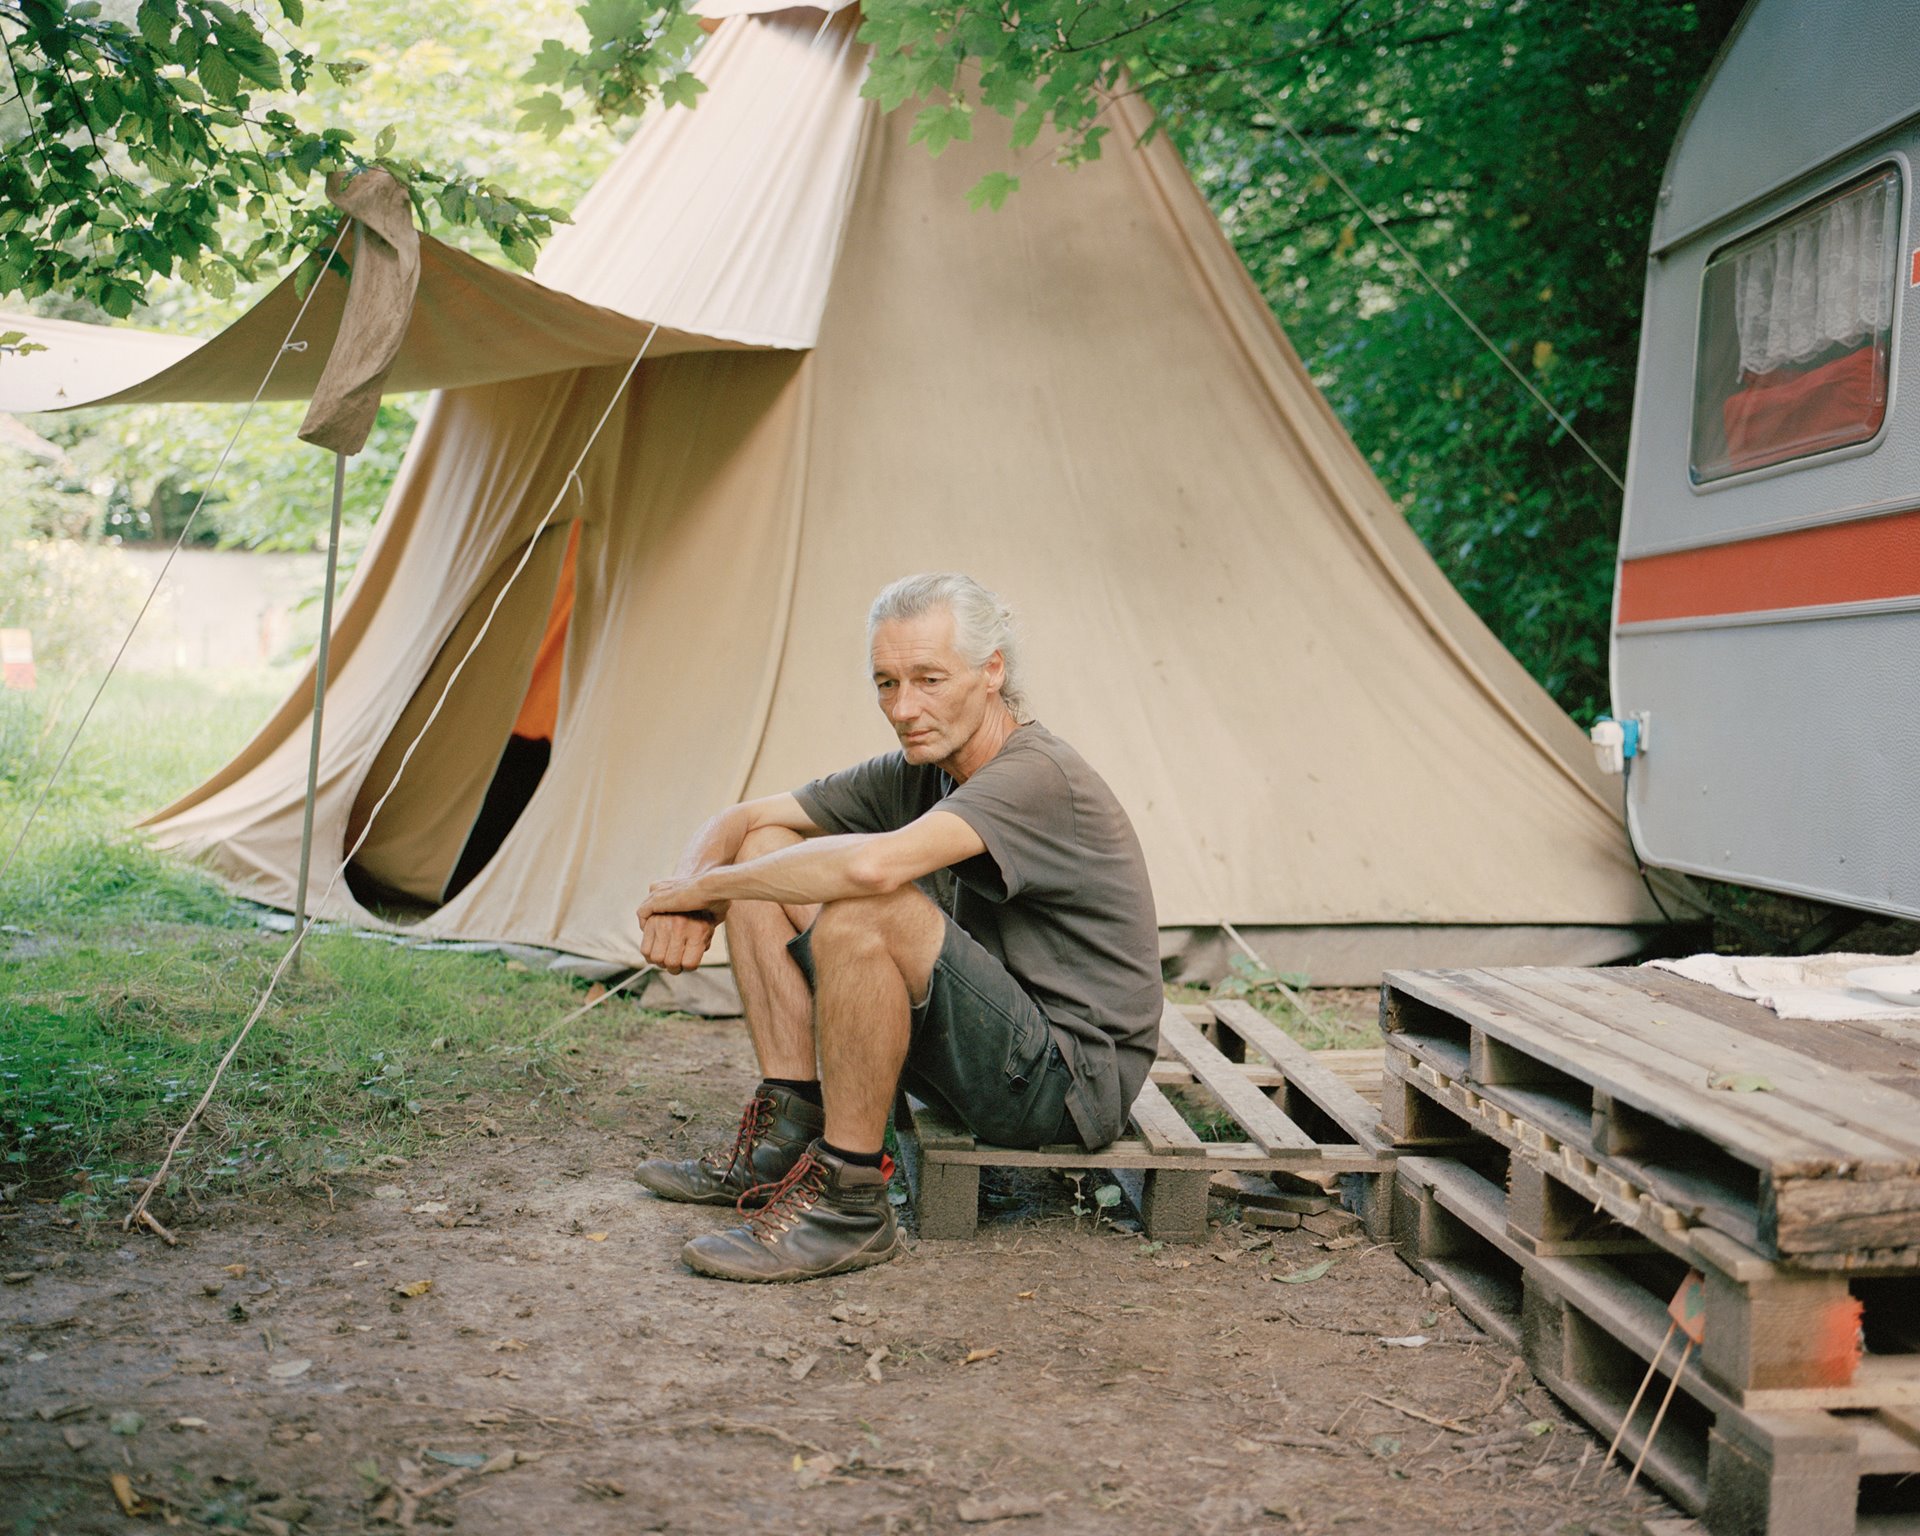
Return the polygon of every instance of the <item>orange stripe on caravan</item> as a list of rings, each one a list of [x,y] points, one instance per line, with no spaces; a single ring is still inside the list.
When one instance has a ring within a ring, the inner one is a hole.
[[[1920,508],[1697,549],[1628,560],[1621,566],[1619,620],[1621,624],[1864,602],[1920,595]]]

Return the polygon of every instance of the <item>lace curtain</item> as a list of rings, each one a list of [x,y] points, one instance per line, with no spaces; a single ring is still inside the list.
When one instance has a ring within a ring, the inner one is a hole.
[[[1790,222],[1735,255],[1735,306],[1742,374],[1756,374],[1805,363],[1836,347],[1856,346],[1891,325],[1894,292],[1893,271],[1900,199],[1898,176],[1891,172]]]

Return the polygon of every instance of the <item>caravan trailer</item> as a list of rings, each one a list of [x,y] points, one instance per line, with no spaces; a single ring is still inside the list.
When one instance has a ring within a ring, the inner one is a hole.
[[[1920,20],[1909,0],[1754,0],[1740,19],[1682,124],[1662,183],[1652,236],[1611,641],[1615,719],[1595,731],[1625,763],[1629,827],[1640,855],[1651,864],[1886,914],[1920,917],[1920,306],[1920,241],[1914,227],[1920,130]]]

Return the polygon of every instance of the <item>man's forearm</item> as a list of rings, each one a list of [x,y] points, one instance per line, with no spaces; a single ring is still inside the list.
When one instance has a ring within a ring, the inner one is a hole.
[[[750,819],[745,805],[734,805],[710,818],[696,833],[685,848],[675,873],[680,879],[690,878],[712,869],[733,863],[750,828]]]
[[[804,905],[883,893],[895,883],[876,868],[871,852],[873,836],[855,834],[818,837],[743,863],[706,867],[693,874],[680,895],[692,907],[722,907],[735,900],[768,901]]]

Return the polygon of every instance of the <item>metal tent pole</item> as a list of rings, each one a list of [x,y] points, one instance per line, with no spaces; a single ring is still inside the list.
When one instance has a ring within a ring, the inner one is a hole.
[[[342,517],[346,455],[337,451],[335,457],[329,534],[316,669],[314,701],[297,886],[295,918],[295,961],[297,965],[305,937],[309,871],[322,733],[323,710],[327,682],[332,615]]]

